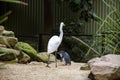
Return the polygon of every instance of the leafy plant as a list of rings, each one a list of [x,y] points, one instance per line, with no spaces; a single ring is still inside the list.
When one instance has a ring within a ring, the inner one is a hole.
[[[28,5],[28,4],[22,1],[16,0],[0,0],[0,1],[4,2],[11,3],[19,4]]]
[[[17,0],[0,0],[0,2],[13,3],[17,4],[28,5],[27,3]],[[4,14],[0,16],[0,24],[1,24],[8,19],[8,14],[9,16],[12,12],[13,11],[9,11]]]
[[[111,10],[108,14],[105,19],[98,17],[102,23],[100,23],[102,24],[98,23],[100,26],[96,33],[96,35],[97,37],[99,33],[99,38],[96,39],[92,46],[93,47],[99,47],[94,45],[102,44],[101,45],[101,50],[97,52],[99,52],[101,56],[107,54],[111,53],[116,54],[120,54],[120,11],[118,7],[117,9],[116,3],[118,3],[119,5],[120,1],[120,0],[114,0],[116,1],[109,0],[108,2],[104,0],[102,0],[105,5]],[[90,48],[87,53],[88,54],[90,54]]]
[[[8,12],[4,14],[1,16],[0,17],[0,24],[7,20],[8,18],[8,14],[9,16],[12,12],[13,11],[8,11]]]
[[[71,35],[77,35],[81,34],[81,28],[79,27],[83,27],[85,26],[85,22],[86,23],[92,19],[92,20],[99,21],[99,19],[93,11],[93,0],[57,0],[59,5],[60,5],[64,3],[64,4],[68,4],[67,8],[68,7],[70,9],[74,16],[78,16],[74,19],[65,21],[66,25],[64,28],[64,33]],[[73,60],[78,62],[82,61],[84,62],[88,60],[88,59],[87,57],[85,61],[85,54],[86,52],[89,48],[92,49],[92,54],[93,52],[97,53],[98,56],[100,54],[93,48],[89,46],[91,45],[86,45],[91,42],[90,40],[92,37],[91,35],[90,38],[84,37],[85,38],[81,38],[84,36],[79,36],[76,40],[75,36],[73,40],[73,37],[67,37],[65,36],[63,41],[63,45],[66,47],[64,49],[69,53],[72,59]],[[89,42],[87,42],[88,40],[89,39]]]
[[[93,1],[91,0],[57,0],[59,4],[63,4],[61,3],[66,2],[70,5],[68,6],[72,12],[77,13],[78,18],[76,19],[78,19],[76,23],[75,21],[70,21],[74,23],[74,25],[80,26],[84,26],[86,22],[88,22],[90,19],[97,20],[95,21],[99,20],[96,15],[93,11]]]
[[[103,2],[111,11],[107,14],[105,19],[100,17],[97,18],[101,21],[96,23],[100,24],[99,25],[99,29],[97,30],[95,35],[94,36],[94,40],[91,46],[84,42],[80,39],[81,37],[80,38],[72,37],[81,43],[88,48],[89,48],[85,55],[81,56],[84,57],[84,62],[87,58],[88,61],[91,57],[92,58],[96,56],[100,56],[111,53],[116,54],[120,54],[120,11],[118,7],[117,9],[116,3],[120,3],[120,0],[114,0],[116,1],[111,0],[107,1],[103,0]],[[74,40],[73,42],[75,42]],[[76,45],[78,45],[77,43]]]
[[[103,34],[105,36],[104,39],[105,42],[104,43],[105,47],[104,45],[104,49],[103,53],[107,53],[107,52],[116,54],[120,54],[120,31],[119,33],[120,29],[120,11],[118,7],[117,9],[116,3],[120,3],[120,0],[116,0],[114,1],[110,0],[109,3],[104,0],[103,1],[103,3],[106,4],[107,7],[110,8],[111,12],[110,11],[109,15],[107,15],[105,20],[100,18],[100,19],[103,23],[104,27],[105,29],[100,33]],[[100,26],[101,30],[102,29],[103,26]],[[98,31],[99,33],[99,30]]]

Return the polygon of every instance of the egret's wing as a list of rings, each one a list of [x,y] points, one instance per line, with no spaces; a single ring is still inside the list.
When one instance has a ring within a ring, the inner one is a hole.
[[[58,47],[59,47],[60,43],[61,42],[59,37],[57,36],[52,36],[54,37],[50,38],[50,41],[49,39],[47,50],[48,48],[48,53],[53,53],[51,52],[57,51]]]

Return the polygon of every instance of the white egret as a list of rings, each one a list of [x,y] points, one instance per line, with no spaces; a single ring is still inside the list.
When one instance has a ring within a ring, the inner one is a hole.
[[[55,35],[50,38],[48,42],[47,50],[48,58],[47,67],[49,67],[48,64],[49,66],[49,62],[50,54],[54,52],[55,52],[55,58],[57,54],[58,53],[56,53],[58,49],[58,48],[60,45],[62,41],[63,37],[63,26],[64,26],[66,25],[62,22],[61,22],[59,30],[60,30],[60,35],[59,36]],[[55,59],[56,63],[56,68],[57,66],[57,59]]]

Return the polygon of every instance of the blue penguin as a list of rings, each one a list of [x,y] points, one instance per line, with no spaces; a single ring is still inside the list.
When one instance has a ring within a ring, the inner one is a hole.
[[[71,61],[70,57],[68,53],[64,51],[60,51],[59,53],[61,56],[61,60],[64,59],[65,63],[66,66],[68,64],[71,65]]]

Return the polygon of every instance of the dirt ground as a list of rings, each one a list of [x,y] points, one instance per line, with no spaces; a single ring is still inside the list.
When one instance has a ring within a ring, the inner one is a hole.
[[[64,66],[63,63],[58,62],[58,66],[56,69],[55,64],[55,63],[50,64],[50,66],[51,68],[46,67],[46,64],[41,62],[33,62],[29,64],[19,64],[17,63],[13,64],[9,64],[1,67],[0,70],[0,80],[91,80],[87,78],[88,75],[90,71],[88,70],[84,71],[86,70],[80,70],[80,67],[85,64],[81,63],[76,63],[72,62],[71,66]]]

